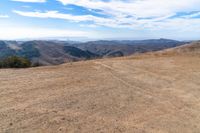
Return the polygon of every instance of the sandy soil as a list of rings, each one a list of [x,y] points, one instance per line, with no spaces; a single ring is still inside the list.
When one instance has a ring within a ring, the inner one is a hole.
[[[200,57],[196,56],[154,56],[148,55],[146,56],[139,56],[123,58],[97,60],[74,63],[57,66],[15,70],[13,69],[4,69],[0,70],[0,132],[11,133],[25,133],[29,132],[40,133],[72,132],[79,133],[116,133],[120,132],[135,133],[200,133]]]

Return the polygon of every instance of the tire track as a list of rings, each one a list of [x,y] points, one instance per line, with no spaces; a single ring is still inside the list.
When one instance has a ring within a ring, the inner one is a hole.
[[[125,85],[130,88],[134,88],[135,91],[138,91],[138,93],[141,93],[146,95],[147,96],[153,97],[154,99],[158,99],[156,100],[160,102],[158,103],[166,103],[171,105],[178,110],[180,109],[180,106],[178,106],[174,104],[172,104],[174,103],[170,101],[168,97],[163,97],[147,90],[138,86],[132,84],[123,79],[116,75],[116,73],[119,71],[110,66],[101,62],[95,62],[95,63],[104,67],[107,68],[114,78],[119,81]],[[177,98],[176,96],[175,98]]]

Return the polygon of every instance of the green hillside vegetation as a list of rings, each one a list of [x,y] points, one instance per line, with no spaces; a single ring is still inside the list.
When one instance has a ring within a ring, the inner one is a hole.
[[[21,50],[17,51],[17,55],[21,57],[25,57],[29,59],[35,58],[40,56],[39,50],[36,48],[35,48],[34,44],[35,46],[34,42],[25,42],[27,43],[23,43],[25,44],[23,45]]]
[[[26,68],[31,67],[31,63],[27,58],[15,56],[12,56],[5,58],[1,60],[0,61],[0,68]]]

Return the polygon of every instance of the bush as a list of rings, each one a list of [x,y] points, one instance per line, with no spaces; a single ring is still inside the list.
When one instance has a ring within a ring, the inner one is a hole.
[[[2,59],[2,61],[0,61],[0,68],[26,68],[31,67],[31,63],[28,59],[21,57],[15,56],[12,56]]]

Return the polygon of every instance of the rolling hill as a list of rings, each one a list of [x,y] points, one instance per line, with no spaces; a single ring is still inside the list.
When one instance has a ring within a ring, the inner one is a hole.
[[[199,54],[200,54],[200,41],[196,41],[198,42],[195,42],[181,46],[177,47],[171,50],[173,51],[180,54],[196,54],[194,55]]]
[[[139,53],[143,53],[152,51],[156,51],[174,47],[179,46],[185,43],[186,42],[181,42],[173,40],[162,39],[158,39],[158,40],[124,41],[95,41],[83,43],[79,42],[63,41],[27,41],[23,42],[23,41],[19,42],[15,41],[0,41],[0,58],[3,58],[14,55],[21,56],[25,57],[31,60],[33,64],[38,63],[42,65],[55,65],[64,63],[68,62],[84,60],[100,58],[115,57],[125,56]]]
[[[9,56],[15,55],[25,57],[29,59],[34,63],[38,63],[42,65],[54,65],[61,64],[67,62],[83,60],[94,58],[98,55],[96,55],[90,52],[81,50],[81,49],[71,46],[67,46],[60,43],[58,43],[51,41],[31,41],[15,43],[14,44],[11,42],[6,42],[2,41],[0,42],[4,45],[1,45],[1,53],[0,58],[3,58]]]
[[[111,56],[111,58],[114,53],[117,53],[124,56],[130,55],[138,53],[142,53],[161,50],[174,47],[185,44],[187,42],[182,42],[174,40],[164,39],[152,39],[148,40],[137,40],[113,41],[107,41],[105,40],[88,42],[79,44],[71,44],[74,46],[84,50],[87,50],[93,53],[99,54],[99,55],[107,57]]]
[[[200,41],[193,41],[195,42],[187,43],[184,45],[179,46],[172,48],[171,48],[161,51],[156,52],[156,54],[167,55],[183,55],[181,56],[188,55],[192,55],[196,56],[200,55]]]

